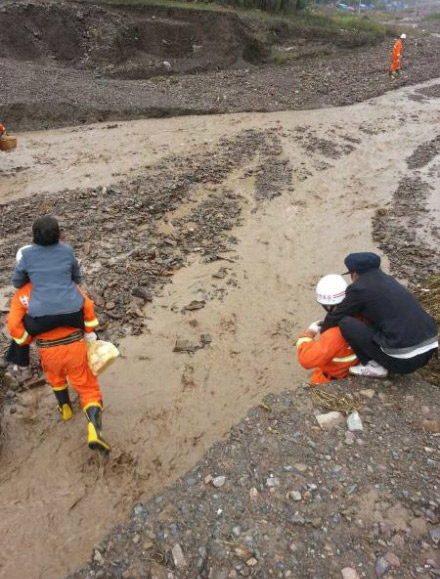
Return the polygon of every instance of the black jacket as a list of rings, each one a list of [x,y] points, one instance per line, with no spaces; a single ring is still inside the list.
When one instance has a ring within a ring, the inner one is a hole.
[[[331,312],[327,314],[321,332],[338,325],[341,319],[347,316],[361,315],[377,331],[374,340],[386,354],[393,355],[408,352],[421,346],[428,345],[432,342],[434,348],[438,335],[438,328],[435,321],[422,307],[412,294],[394,279],[379,269],[374,269],[363,274],[354,282],[348,286],[344,300]]]

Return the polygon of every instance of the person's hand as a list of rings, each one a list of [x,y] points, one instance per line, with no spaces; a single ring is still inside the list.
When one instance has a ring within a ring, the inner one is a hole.
[[[86,333],[85,336],[86,343],[91,343],[96,341],[97,339],[97,334],[94,332],[89,332],[91,333]]]
[[[323,322],[320,320],[312,323],[307,329],[313,331],[315,335],[320,332],[320,328],[321,328]]]
[[[301,333],[300,338],[307,337],[314,338],[318,332],[313,329],[309,328],[305,330]]]

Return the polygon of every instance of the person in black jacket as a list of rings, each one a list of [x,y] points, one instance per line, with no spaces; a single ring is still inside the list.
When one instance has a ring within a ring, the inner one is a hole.
[[[408,374],[424,366],[438,349],[438,328],[436,322],[422,307],[412,294],[394,279],[380,269],[381,258],[374,253],[365,252],[349,254],[344,261],[353,283],[347,287],[345,299],[333,311],[328,313],[322,325],[321,332],[325,332],[328,328],[339,326],[343,336],[358,357],[360,364],[349,369],[351,374],[375,377],[386,377],[389,371],[399,374]],[[353,316],[359,316],[366,320],[365,324]]]

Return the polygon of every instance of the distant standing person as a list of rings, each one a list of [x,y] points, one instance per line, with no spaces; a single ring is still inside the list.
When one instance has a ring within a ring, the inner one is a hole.
[[[395,41],[393,48],[391,62],[390,71],[390,75],[393,80],[400,76],[401,72],[401,62],[403,46],[403,42],[402,41],[406,39],[406,34],[402,33]]]

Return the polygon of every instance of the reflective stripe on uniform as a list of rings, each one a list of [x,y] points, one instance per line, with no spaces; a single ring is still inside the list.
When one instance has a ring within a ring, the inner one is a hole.
[[[357,360],[357,356],[354,354],[349,356],[339,358],[337,357],[334,358],[333,357],[332,362],[339,363],[344,363],[353,362]]]
[[[91,321],[86,321],[84,322],[84,326],[87,328],[91,328],[95,327],[99,325],[99,322],[97,318],[95,318]]]
[[[15,342],[19,345],[21,345],[28,339],[29,335],[27,331],[25,331],[22,337],[23,338],[13,338]]]
[[[296,347],[299,348],[303,343],[313,341],[313,339],[309,337],[301,337],[303,338],[299,338],[296,344]]]

